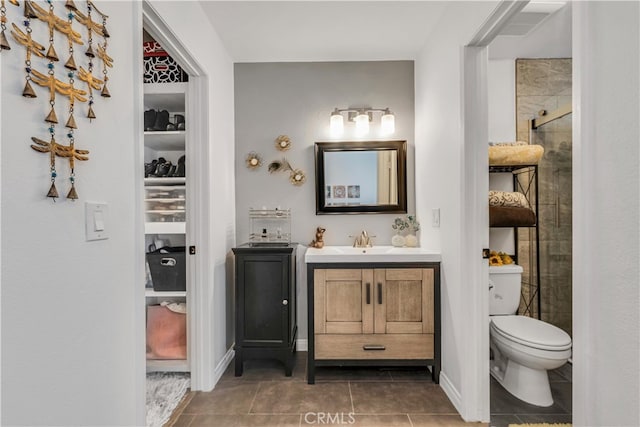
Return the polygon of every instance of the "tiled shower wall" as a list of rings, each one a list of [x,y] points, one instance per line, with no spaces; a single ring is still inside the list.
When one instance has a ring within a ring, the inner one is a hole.
[[[540,244],[541,307],[535,306],[535,313],[541,308],[542,319],[561,328],[570,334],[572,330],[572,172],[572,115],[570,114],[546,124],[533,131],[529,131],[528,120],[540,116],[540,111],[545,110],[550,113],[572,100],[572,59],[518,59],[516,63],[516,111],[517,139],[544,146],[545,152],[538,169],[539,201],[538,217]],[[535,259],[535,229],[519,229],[519,262],[525,270],[523,276],[525,282],[536,283],[534,263]]]

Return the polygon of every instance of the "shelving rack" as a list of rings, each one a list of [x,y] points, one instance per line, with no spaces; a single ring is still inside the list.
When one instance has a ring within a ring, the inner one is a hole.
[[[511,165],[489,166],[489,173],[512,173],[513,190],[522,193],[535,213],[536,221],[534,225],[528,227],[518,226],[509,226],[505,225],[503,228],[514,228],[514,262],[519,263],[518,257],[519,237],[518,229],[523,228],[534,229],[535,239],[535,259],[531,261],[531,253],[530,251],[529,270],[529,276],[527,281],[523,275],[523,284],[521,294],[521,308],[524,308],[519,314],[541,319],[541,298],[540,251],[539,207],[538,182],[538,164],[530,165]],[[533,305],[535,300],[536,306]],[[531,268],[535,265],[535,269]]]
[[[187,177],[148,177],[144,179],[145,191],[145,247],[155,238],[170,239],[172,245],[181,246],[186,242],[188,209],[186,195]],[[185,115],[187,83],[144,83],[144,111],[151,109],[169,111],[171,117],[176,114]],[[175,164],[180,156],[185,154],[186,146],[186,131],[144,131],[144,162],[163,157]],[[147,360],[147,371],[190,372],[190,357],[187,351],[187,359],[165,360]],[[149,287],[145,289],[146,304],[156,304],[168,300],[186,303],[189,284],[186,291],[155,291]],[[177,193],[181,195],[169,195],[164,198],[148,194],[153,191],[160,192]],[[191,339],[187,330],[187,340]]]

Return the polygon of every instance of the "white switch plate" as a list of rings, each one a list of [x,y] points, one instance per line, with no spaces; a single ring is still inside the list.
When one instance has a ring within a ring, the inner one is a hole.
[[[105,203],[85,202],[85,217],[86,239],[88,241],[101,240],[108,239],[108,205]]]
[[[440,227],[440,210],[439,208],[436,208],[432,209],[432,227]]]

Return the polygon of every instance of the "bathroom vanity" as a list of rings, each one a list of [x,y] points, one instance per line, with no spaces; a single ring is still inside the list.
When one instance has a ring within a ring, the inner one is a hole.
[[[420,248],[401,248],[385,247],[363,248],[330,246],[322,249],[309,248],[306,253],[308,297],[308,384],[315,383],[315,366],[431,366],[433,382],[439,383],[440,368],[440,255],[427,252]]]

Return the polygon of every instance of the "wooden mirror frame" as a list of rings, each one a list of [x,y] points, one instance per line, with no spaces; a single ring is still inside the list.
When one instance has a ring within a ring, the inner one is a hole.
[[[406,167],[407,150],[406,141],[356,141],[334,142],[315,142],[316,215],[331,214],[389,213],[407,213],[407,190]],[[395,150],[397,154],[397,191],[398,197],[397,204],[379,205],[361,205],[327,206],[325,194],[326,187],[325,180],[325,159],[324,154],[328,152],[359,151],[381,151],[384,150]]]

